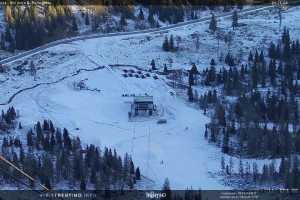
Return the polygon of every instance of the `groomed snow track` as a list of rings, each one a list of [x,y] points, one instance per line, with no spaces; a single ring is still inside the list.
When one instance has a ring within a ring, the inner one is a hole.
[[[11,103],[15,97],[21,93],[22,93],[29,90],[36,88],[43,85],[49,85],[58,83],[68,78],[73,77],[79,74],[84,71],[86,72],[89,71],[95,71],[106,68],[103,66],[98,66],[98,67],[90,69],[79,69],[74,73],[70,75],[64,76],[59,79],[55,81],[50,82],[40,83],[34,85],[30,87],[24,88],[16,92],[11,96],[10,97],[6,102],[2,103],[0,103],[0,106],[7,105]]]

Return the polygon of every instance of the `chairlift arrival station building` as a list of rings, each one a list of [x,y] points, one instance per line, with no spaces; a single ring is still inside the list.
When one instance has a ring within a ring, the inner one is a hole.
[[[150,117],[156,109],[156,107],[153,100],[153,96],[145,95],[144,96],[140,95],[141,96],[133,96],[133,100],[131,104],[131,110],[129,113],[129,117],[131,117],[133,113],[135,117],[136,116],[139,115],[140,112],[147,113],[148,113]]]

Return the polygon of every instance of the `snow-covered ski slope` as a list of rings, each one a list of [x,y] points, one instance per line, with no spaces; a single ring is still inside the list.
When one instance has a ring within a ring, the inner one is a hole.
[[[102,146],[109,146],[116,149],[121,153],[127,152],[132,155],[134,161],[142,170],[144,175],[153,180],[160,188],[165,177],[169,177],[173,187],[184,188],[189,185],[198,186],[205,186],[209,188],[222,187],[215,179],[211,178],[207,172],[214,170],[219,164],[219,150],[207,144],[203,137],[204,125],[208,120],[201,112],[187,105],[184,100],[170,95],[167,87],[162,80],[129,78],[123,78],[117,69],[112,72],[106,69],[93,72],[84,72],[77,76],[54,85],[42,86],[21,94],[13,101],[12,105],[21,110],[21,119],[25,125],[29,125],[34,121],[47,118],[52,119],[60,126],[68,128],[73,135],[79,135],[84,142],[93,143]],[[135,118],[132,123],[128,121],[128,113],[130,106],[127,102],[128,98],[121,96],[127,92],[141,94],[147,93],[154,95],[159,111],[159,116]],[[85,91],[77,91],[72,88],[72,81],[88,79],[86,83],[89,88],[99,88],[101,92]],[[168,119],[168,124],[157,125],[156,121],[161,117]],[[86,63],[86,67],[94,65],[90,63]]]
[[[6,74],[0,74],[0,98],[1,108],[13,106],[20,110],[21,115],[20,119],[24,126],[31,126],[36,120],[51,119],[59,126],[68,128],[73,135],[79,135],[84,142],[115,148],[121,153],[127,152],[132,155],[133,161],[142,169],[142,174],[153,181],[153,185],[145,185],[145,187],[160,188],[165,178],[169,178],[172,189],[182,189],[189,187],[207,189],[222,189],[226,187],[219,176],[221,152],[217,147],[208,143],[203,136],[206,124],[209,120],[195,105],[191,105],[180,95],[171,96],[172,89],[165,84],[165,77],[159,75],[157,80],[153,79],[154,73],[149,73],[150,77],[144,79],[132,77],[126,78],[122,76],[124,68],[138,70],[128,67],[109,67],[113,64],[129,64],[147,68],[152,58],[156,60],[158,68],[172,59],[172,67],[190,68],[190,62],[195,62],[199,69],[206,67],[212,57],[217,56],[217,41],[213,35],[207,31],[208,23],[191,25],[164,33],[150,33],[131,36],[122,36],[111,38],[100,38],[73,42],[49,48],[28,58],[38,67],[36,80],[30,75],[29,64],[23,64],[24,74],[19,74],[16,67],[21,65],[23,60],[14,62],[9,65],[11,70]],[[235,32],[235,40],[230,48],[235,52],[241,47],[247,56],[248,50],[254,47],[262,48],[272,40],[278,39],[280,33],[275,13],[264,11],[263,13],[245,16],[239,22],[247,25],[238,28]],[[128,121],[129,98],[121,96],[125,94],[142,94],[146,93],[153,95],[159,111],[158,116],[136,118],[132,121]],[[300,25],[296,23],[300,12],[299,7],[295,7],[286,12],[283,17],[283,26],[288,25],[291,29],[291,34],[296,37],[300,30]],[[182,38],[180,45],[181,51],[174,53],[162,52],[161,45],[165,36],[170,34],[177,35]],[[75,90],[72,83],[84,81],[89,90]],[[200,50],[195,49],[192,33],[200,33]],[[231,19],[219,22],[220,26],[223,30],[230,30]],[[155,123],[161,118],[167,119],[167,124],[159,124]],[[225,53],[226,45],[222,40],[220,45]],[[218,63],[219,68],[223,65]],[[236,168],[238,162],[236,158]]]

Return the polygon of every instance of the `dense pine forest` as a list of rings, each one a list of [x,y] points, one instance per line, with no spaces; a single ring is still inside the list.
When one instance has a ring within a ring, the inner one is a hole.
[[[217,6],[225,11],[230,11],[237,6],[240,10],[247,2],[243,0],[220,1],[210,0],[205,1],[121,1],[123,2],[107,1],[53,1],[49,4],[41,4],[15,5],[9,1],[3,5],[4,19],[5,26],[1,34],[0,46],[2,50],[6,50],[12,52],[16,50],[28,50],[58,39],[79,35],[81,26],[85,26],[89,27],[92,32],[113,32],[128,31],[129,21],[134,21],[134,29],[142,29],[158,27],[163,23],[173,24],[187,20],[196,19],[199,17],[197,13],[208,9],[215,10]],[[79,6],[76,11],[72,10],[73,6]],[[114,19],[114,15],[118,17],[118,20]]]
[[[71,35],[75,33],[77,29],[77,25],[75,19],[73,15],[68,7],[58,6],[49,6],[45,7],[31,6],[8,6],[10,5],[4,7],[6,25],[5,30],[1,35],[1,48],[8,50],[13,52],[15,49],[22,50],[27,50],[39,46],[52,40],[60,38]]]
[[[187,91],[189,101],[197,103],[203,109],[205,114],[209,114],[212,118],[211,123],[207,124],[204,136],[209,142],[214,143],[221,148],[222,152],[226,154],[243,158],[276,158],[281,160],[278,170],[275,166],[275,162],[263,166],[263,170],[260,174],[256,162],[252,166],[248,163],[239,162],[239,172],[232,172],[233,164],[231,159],[226,162],[223,158],[221,165],[222,171],[228,176],[238,174],[249,181],[250,176],[254,182],[268,183],[273,182],[281,183],[288,188],[297,188],[300,186],[299,173],[299,165],[298,156],[300,152],[299,102],[300,86],[299,88],[300,70],[300,45],[299,40],[290,39],[289,29],[284,28],[282,35],[278,43],[271,42],[267,50],[253,50],[249,52],[248,61],[247,63],[238,64],[238,59],[230,53],[227,54],[224,61],[228,67],[217,70],[215,66],[217,61],[212,59],[209,67],[200,72],[193,66],[189,72],[189,87]],[[199,96],[197,91],[192,88],[196,85],[200,85],[205,87],[214,88]]]
[[[139,167],[135,167],[131,158],[127,153],[123,158],[114,150],[105,147],[102,149],[94,145],[86,145],[82,143],[79,137],[71,136],[68,130],[55,127],[51,120],[36,123],[33,128],[26,130],[18,120],[18,114],[12,106],[5,112],[3,111],[0,119],[1,155],[38,181],[34,182],[26,178],[15,169],[3,162],[0,163],[0,178],[1,184],[10,184],[20,188],[33,189],[41,189],[37,183],[41,183],[50,189],[60,188],[64,184],[65,189],[79,189],[84,190],[88,189],[107,190],[114,189],[118,190],[127,189],[133,189],[136,181],[141,179],[141,173]]]

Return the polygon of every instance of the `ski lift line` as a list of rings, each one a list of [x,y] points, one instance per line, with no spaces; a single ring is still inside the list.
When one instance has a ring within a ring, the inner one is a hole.
[[[133,157],[134,150],[134,146],[135,134],[135,127],[133,127],[133,134],[131,146],[131,156]]]
[[[26,183],[20,180],[11,174],[6,171],[8,170],[6,170],[2,167],[0,167],[0,171],[8,176],[14,180],[14,181],[19,183],[31,189],[33,188],[33,187]],[[34,190],[32,191],[34,191],[38,193],[40,193],[38,191]]]
[[[150,152],[150,129],[148,125],[148,131],[147,146],[147,155],[146,166],[147,176],[149,176],[149,166]]]
[[[150,130],[150,126],[148,126],[148,133],[147,144],[148,142],[147,147],[147,152],[148,150],[147,155],[147,163],[146,161],[147,165],[147,176],[149,176],[150,169],[150,165],[149,160],[150,162],[150,156],[151,142]]]
[[[4,157],[1,155],[0,156],[0,160],[1,160],[15,169],[23,175],[31,180],[31,181],[36,182],[37,182],[36,180],[25,172],[9,161]],[[49,189],[50,191],[50,189],[40,183],[38,184],[44,189],[48,191]]]

